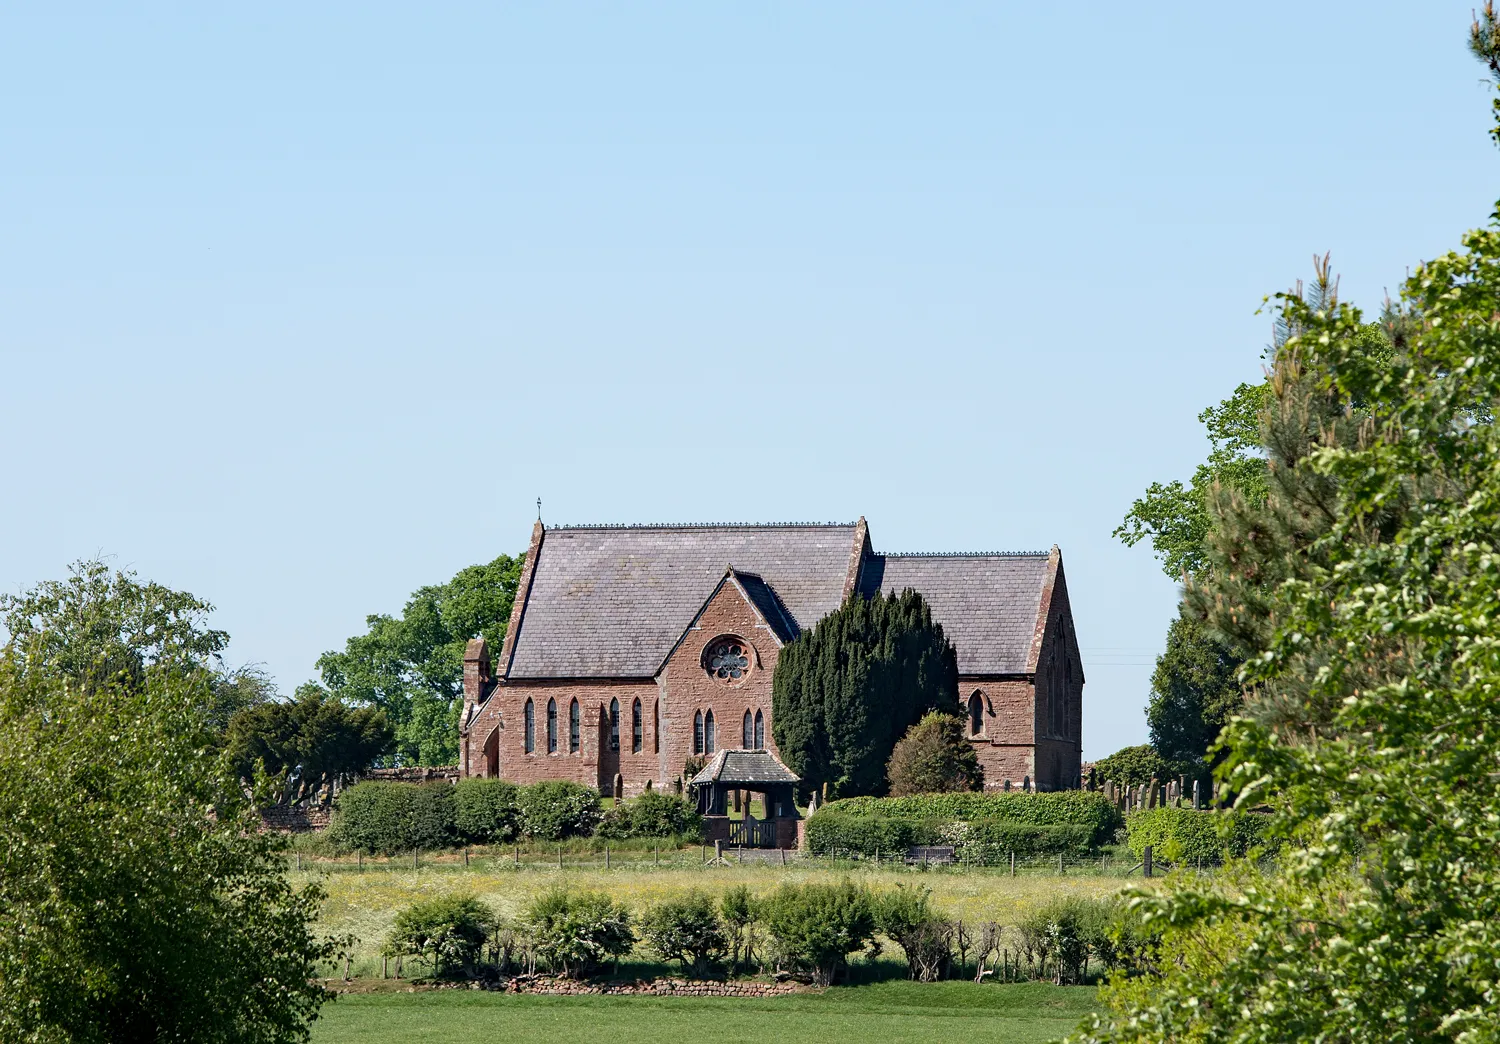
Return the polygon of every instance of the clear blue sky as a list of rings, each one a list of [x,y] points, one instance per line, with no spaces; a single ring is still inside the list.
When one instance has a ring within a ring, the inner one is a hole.
[[[548,522],[849,520],[865,514],[878,550],[1063,549],[1087,671],[1085,756],[1144,740],[1147,682],[1176,594],[1146,549],[1124,549],[1109,534],[1149,481],[1187,476],[1206,449],[1195,414],[1258,372],[1269,325],[1259,300],[1309,272],[1312,253],[1332,250],[1346,296],[1373,308],[1413,263],[1454,246],[1500,194],[1483,70],[1463,50],[1471,2],[920,4],[10,5],[0,11],[0,410],[6,462],[0,516],[0,590],[20,590],[94,553],[216,602],[235,662],[264,662],[288,693],[374,611],[398,611],[411,589],[525,544],[540,495]]]

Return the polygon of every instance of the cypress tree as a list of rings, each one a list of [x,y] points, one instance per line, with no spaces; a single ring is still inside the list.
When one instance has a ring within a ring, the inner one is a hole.
[[[886,765],[897,741],[930,710],[958,713],[958,675],[955,651],[922,596],[909,588],[897,595],[856,596],[782,649],[773,680],[773,735],[783,758],[809,789],[820,789],[824,783],[841,796],[884,793],[887,785]]]

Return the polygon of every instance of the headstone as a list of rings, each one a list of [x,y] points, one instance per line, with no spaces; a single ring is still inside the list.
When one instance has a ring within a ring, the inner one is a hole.
[[[1147,802],[1146,808],[1150,809],[1158,806],[1158,800],[1159,782],[1154,776],[1148,785]]]
[[[644,783],[643,790],[648,793],[653,791],[653,782],[649,777]]]
[[[1192,786],[1192,806],[1194,810],[1201,810],[1202,806],[1201,797],[1201,780],[1195,779]]]
[[[1004,792],[1010,792],[1012,785],[1010,778],[1006,778],[1003,782],[1003,788],[1002,788]]]
[[[612,785],[612,796],[617,800],[623,800],[624,796],[624,792],[623,779],[621,773],[616,773],[613,778]]]
[[[1029,775],[1023,776],[1022,787],[1023,792],[1029,793],[1031,790],[1031,783]]]

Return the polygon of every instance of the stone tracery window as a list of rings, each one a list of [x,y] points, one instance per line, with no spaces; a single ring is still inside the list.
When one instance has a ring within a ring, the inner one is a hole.
[[[556,753],[558,742],[558,715],[556,699],[549,699],[547,707],[547,747],[548,753]]]
[[[715,719],[713,711],[709,709],[704,716],[704,754],[711,755],[716,752],[716,738]]]
[[[749,673],[751,650],[748,643],[732,634],[714,639],[706,648],[703,661],[705,669],[716,680],[731,684],[739,681]]]
[[[754,749],[760,750],[764,750],[766,746],[765,742],[764,719],[761,711],[757,709],[754,716]]]
[[[700,756],[704,751],[704,724],[702,710],[695,711],[694,721],[693,753]]]
[[[535,748],[535,711],[533,702],[529,697],[524,704],[524,753],[533,753]]]
[[[632,704],[632,753],[641,753],[643,745],[643,721],[641,701],[637,697]]]
[[[612,698],[609,708],[609,747],[611,751],[618,751],[620,747],[620,709],[618,699]]]
[[[746,749],[754,749],[753,718],[750,711],[746,710],[744,714],[742,726],[742,747]]]
[[[581,723],[581,711],[579,702],[576,698],[571,701],[569,713],[569,753],[578,753],[580,749]]]

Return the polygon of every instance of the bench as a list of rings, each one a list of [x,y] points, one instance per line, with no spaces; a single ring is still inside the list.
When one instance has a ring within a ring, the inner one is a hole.
[[[906,851],[905,861],[907,865],[950,864],[954,862],[955,850],[953,846],[913,846]]]

